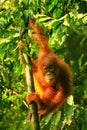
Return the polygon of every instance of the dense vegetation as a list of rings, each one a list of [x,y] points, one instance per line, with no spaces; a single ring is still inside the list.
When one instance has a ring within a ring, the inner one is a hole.
[[[87,0],[31,0],[1,0],[0,3],[0,130],[32,130],[31,125],[27,117],[28,110],[24,100],[27,93],[27,89],[24,76],[23,75],[22,68],[19,62],[18,43],[20,39],[20,30],[26,27],[27,19],[33,17],[37,19],[37,21],[48,36],[49,38],[49,46],[53,49],[54,53],[58,55],[64,59],[69,65],[71,69],[73,77],[73,94],[68,98],[67,103],[63,109],[59,110],[55,113],[50,115],[42,120],[40,124],[40,129],[43,130],[87,130]],[[34,58],[37,51],[33,44],[31,46],[31,54]],[[29,40],[29,35],[25,37]]]

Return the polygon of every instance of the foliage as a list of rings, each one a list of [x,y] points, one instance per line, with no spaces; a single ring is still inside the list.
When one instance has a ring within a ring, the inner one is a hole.
[[[18,42],[20,39],[20,30],[25,27],[28,18],[36,17],[37,21],[45,31],[49,38],[49,46],[53,49],[54,53],[58,55],[64,59],[70,66],[72,71],[73,79],[73,94],[68,98],[67,103],[63,109],[59,110],[55,113],[50,115],[42,120],[40,124],[41,130],[79,130],[79,129],[83,130],[87,130],[87,59],[87,4],[87,0],[82,0],[78,1],[72,0],[53,0],[55,1],[49,0],[13,0],[1,0],[0,3],[0,129],[3,130],[11,130],[9,129],[15,130],[19,129],[20,130],[27,130],[27,129],[31,130],[31,126],[27,118],[28,109],[27,108],[24,100],[27,92],[27,89],[21,66],[19,62],[18,46]],[[31,44],[31,55],[34,57],[37,52],[36,48],[34,47],[33,43],[28,43]],[[26,38],[31,42],[30,41],[29,37]],[[29,35],[29,30],[28,33]]]

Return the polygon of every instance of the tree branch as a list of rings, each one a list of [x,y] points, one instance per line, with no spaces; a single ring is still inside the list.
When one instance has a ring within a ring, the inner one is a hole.
[[[23,55],[26,63],[25,72],[26,77],[26,81],[29,93],[30,92],[34,92],[35,91],[34,86],[34,84],[32,72],[31,69],[32,71],[31,66],[32,65],[31,62],[30,56],[29,58],[24,52]],[[39,130],[39,120],[37,111],[37,107],[36,103],[32,102],[33,103],[29,105],[30,112],[32,116],[31,115],[31,119],[32,129],[35,130]]]

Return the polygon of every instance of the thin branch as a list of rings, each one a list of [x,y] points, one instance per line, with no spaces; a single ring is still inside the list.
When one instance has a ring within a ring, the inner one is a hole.
[[[23,52],[21,53],[22,55],[20,58],[22,58],[23,55],[23,57],[25,61],[25,70],[26,82],[29,94],[30,93],[31,93],[35,91],[34,87],[34,83],[32,71],[32,64],[30,56],[29,57],[26,53]],[[35,102],[33,102],[29,105],[29,109],[31,114],[31,118],[30,122],[31,120],[32,130],[40,130],[39,124],[39,120],[37,110],[38,112],[37,107],[37,106]],[[19,37],[22,42],[24,38],[26,40],[24,40],[26,45],[25,45],[27,48],[27,43],[29,42],[27,38],[28,34],[28,22],[29,16],[25,21],[25,16],[24,19],[25,23],[24,28],[21,28],[20,32],[20,36]],[[26,9],[29,9],[29,6],[28,3]],[[28,53],[30,52],[29,50]],[[20,47],[19,49],[21,49]],[[30,49],[29,47],[28,49]],[[25,8],[24,9],[25,11]]]
[[[31,69],[32,71],[31,66],[32,65],[31,62],[30,56],[29,58],[24,52],[23,54],[26,64],[25,71],[26,77],[26,81],[29,93],[30,92],[34,92],[35,91],[34,86],[34,84],[32,72]],[[32,116],[31,115],[31,119],[32,129],[35,130],[39,130],[40,129],[39,126],[39,120],[37,111],[37,107],[36,103],[32,102],[33,103],[29,105],[29,109]]]

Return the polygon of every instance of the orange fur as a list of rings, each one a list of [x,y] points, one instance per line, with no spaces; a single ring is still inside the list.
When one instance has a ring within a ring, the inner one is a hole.
[[[44,117],[45,116],[61,105],[65,100],[71,93],[72,83],[71,72],[67,64],[68,63],[66,63],[54,54],[53,53],[49,48],[48,45],[48,39],[43,33],[43,32],[38,25],[36,27],[35,25],[35,21],[33,20],[29,20],[29,25],[31,28],[31,39],[34,40],[35,44],[39,44],[40,46],[39,54],[38,55],[38,59],[33,63],[33,67],[32,67],[34,79],[35,84],[35,88],[36,92],[32,93],[27,95],[26,100],[29,103],[33,101],[35,101],[37,103],[38,107],[40,110],[40,118]],[[43,66],[44,62],[45,62],[46,66],[48,66],[48,62],[49,60],[49,64],[53,64],[56,69],[56,77],[55,82],[51,83],[47,83],[44,76],[44,71]],[[48,61],[44,61],[45,59]]]

